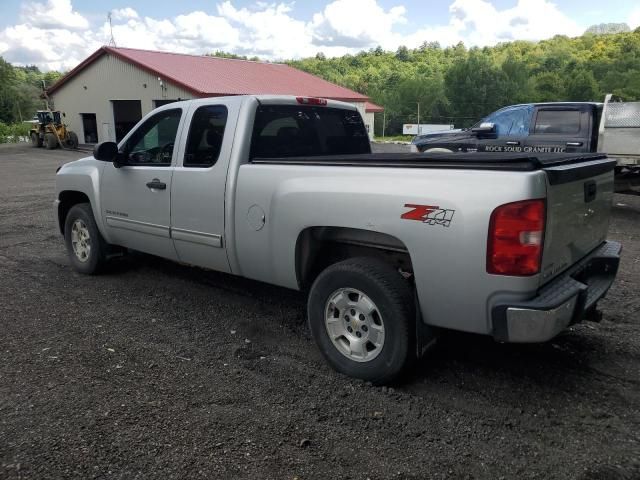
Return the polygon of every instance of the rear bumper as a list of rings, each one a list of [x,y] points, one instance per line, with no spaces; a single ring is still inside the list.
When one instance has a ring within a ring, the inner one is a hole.
[[[502,342],[527,343],[544,342],[554,337],[568,326],[583,319],[586,314],[594,310],[598,300],[604,297],[614,280],[618,270],[621,248],[620,243],[607,241],[563,274],[540,289],[536,297],[523,302],[495,305],[492,310],[493,335],[496,340]]]

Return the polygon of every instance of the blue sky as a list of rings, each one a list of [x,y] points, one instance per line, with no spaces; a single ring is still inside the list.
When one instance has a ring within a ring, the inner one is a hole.
[[[199,54],[220,50],[272,60],[309,56],[321,52],[331,57],[379,46],[394,51],[400,44],[415,48],[425,41],[439,41],[444,47],[461,41],[468,45],[484,46],[517,39],[536,41],[558,34],[573,36],[580,35],[590,25],[603,22],[626,22],[633,28],[640,26],[640,3],[636,0],[461,0],[300,0],[296,1],[202,0],[163,1],[153,0],[110,0],[98,2],[82,0],[0,0],[2,4],[0,20],[0,55],[10,62],[21,64],[35,64],[44,69],[69,69],[110,39],[105,16],[112,11],[116,44],[120,46]]]

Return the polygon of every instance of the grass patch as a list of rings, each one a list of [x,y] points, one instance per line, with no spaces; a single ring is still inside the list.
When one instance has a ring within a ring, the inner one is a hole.
[[[382,137],[380,136],[374,137],[374,141],[378,142],[393,141],[398,141],[411,142],[411,141],[414,137],[414,135],[396,135],[394,136],[388,136]]]

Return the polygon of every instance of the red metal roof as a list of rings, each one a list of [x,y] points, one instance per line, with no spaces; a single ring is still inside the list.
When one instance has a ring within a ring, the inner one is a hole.
[[[384,111],[384,107],[380,106],[369,101],[365,101],[365,111],[367,112],[380,113]]]
[[[334,84],[315,76],[284,64],[270,63],[153,51],[103,46],[48,89],[50,94],[56,91],[77,74],[103,55],[110,54],[175,84],[191,92],[196,96],[212,96],[250,94],[278,94],[323,97],[339,100],[362,102],[367,101],[368,97],[346,88]]]

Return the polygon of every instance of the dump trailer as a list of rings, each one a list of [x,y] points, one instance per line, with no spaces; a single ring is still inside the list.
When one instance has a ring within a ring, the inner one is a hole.
[[[621,191],[631,190],[640,184],[640,102],[622,102],[612,101],[613,96],[608,94],[603,105],[602,113],[599,125],[597,147],[597,151],[605,153],[611,158],[617,159],[616,173],[616,190]]]

